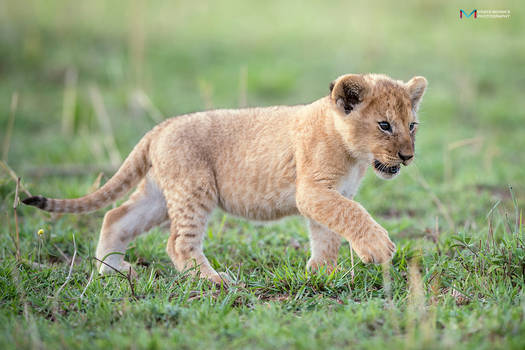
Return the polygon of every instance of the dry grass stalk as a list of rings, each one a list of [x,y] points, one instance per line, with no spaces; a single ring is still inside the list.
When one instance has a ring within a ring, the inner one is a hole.
[[[92,85],[89,89],[91,100],[100,125],[104,135],[104,145],[109,156],[111,164],[117,168],[122,162],[122,158],[117,148],[113,130],[111,125],[110,118],[105,107],[102,96],[99,89],[96,85]]]
[[[8,164],[3,161],[0,161],[0,165],[10,176],[15,182],[19,183],[19,181],[20,177],[16,174],[16,172],[9,167]],[[21,184],[19,184],[20,190],[21,190],[28,196],[32,196],[30,192]]]
[[[425,301],[425,297],[423,283],[419,269],[419,264],[413,259],[409,262],[408,269],[408,277],[409,281],[407,313],[407,335],[413,342],[418,336],[418,328],[422,327],[426,316]]]
[[[212,100],[213,92],[213,86],[208,82],[204,80],[199,80],[199,89],[201,97],[203,100],[206,111],[207,110],[213,109],[214,107]]]
[[[10,145],[10,142],[12,134],[16,112],[18,105],[18,92],[14,92],[11,99],[10,112],[8,124],[6,128],[4,141],[2,154],[2,158],[3,162],[7,162]]]
[[[5,212],[6,216],[6,222],[8,230],[8,234],[12,242],[14,247],[15,247],[15,252],[12,253],[15,254],[16,254],[16,239],[12,233],[11,232],[11,226],[10,217],[8,211]]]
[[[55,247],[66,263],[70,263],[72,259],[65,254],[56,244],[53,244],[54,248]]]
[[[439,225],[439,218],[437,215],[435,218],[435,225],[434,229],[432,233],[432,239],[435,245],[439,255],[441,255],[441,249],[439,245],[440,230]]]
[[[452,170],[451,153],[455,150],[464,147],[469,146],[473,146],[479,151],[484,141],[482,137],[473,137],[475,138],[462,139],[448,144],[446,149],[443,154],[444,174],[445,181],[448,182],[452,179]]]
[[[412,260],[408,267],[409,282],[408,301],[409,312],[411,312],[415,315],[421,315],[424,311],[425,305],[423,284],[418,264]]]
[[[94,277],[95,270],[92,270],[88,281],[82,292],[80,296],[80,299],[82,299],[86,292],[93,279],[93,275]]]
[[[133,100],[142,110],[146,111],[150,118],[157,124],[163,121],[165,119],[164,115],[160,111],[153,103],[147,94],[141,89],[136,89],[132,95]]]
[[[62,111],[62,126],[61,124],[62,133],[67,136],[71,136],[73,134],[74,124],[74,119],[76,106],[77,88],[77,77],[78,75],[76,69],[72,68],[68,68],[65,77],[63,102]]]
[[[380,266],[382,266],[383,282],[383,288],[386,299],[386,303],[387,307],[392,308],[394,307],[393,303],[392,294],[392,283],[390,273],[390,263],[385,263]]]
[[[244,64],[240,69],[239,86],[239,108],[243,108],[247,106],[247,76],[248,72],[247,68]]]
[[[351,282],[354,283],[355,275],[355,269],[354,258],[354,254],[352,246],[350,242],[349,243],[350,250],[351,264],[351,268],[350,272],[351,278]]]
[[[16,249],[16,257],[17,261],[20,261],[20,256],[21,258],[20,252],[19,227],[18,220],[17,209],[19,202],[19,196],[20,178],[17,178],[15,193],[15,196],[13,205],[13,209],[15,221],[15,229],[16,239],[15,243]]]
[[[508,187],[514,207],[515,211],[515,222],[514,233],[516,233],[520,232],[521,222],[521,218],[520,211],[517,199],[514,194],[513,188],[509,183]]]
[[[432,190],[428,183],[420,173],[417,167],[415,167],[416,171],[415,175],[409,172],[410,177],[420,184],[428,193],[432,200],[447,222],[450,229],[455,230],[455,225],[450,214],[448,209]]]
[[[76,243],[75,236],[73,233],[73,240],[74,248],[74,252],[72,257],[71,260],[69,271],[65,281],[57,291],[55,294],[54,298],[56,299],[60,294],[63,289],[70,280],[71,278],[72,271],[77,253],[77,248]]]
[[[99,189],[101,183],[101,179],[102,179],[104,173],[103,172],[99,172],[99,173],[93,184],[92,184],[88,190],[88,193],[91,193]]]
[[[100,137],[93,137],[92,133],[89,130],[86,125],[79,125],[79,128],[77,132],[77,137],[80,139],[85,140],[85,142],[88,146],[90,151],[93,156],[93,164],[103,164],[107,163],[107,157],[105,153],[103,144],[100,141]],[[76,168],[81,167],[78,165],[72,165]]]
[[[130,5],[131,9],[129,37],[129,45],[130,53],[134,76],[135,84],[138,88],[143,85],[144,71],[143,69],[144,65],[145,39],[146,35],[145,34],[144,13],[145,13],[143,0],[133,0]]]

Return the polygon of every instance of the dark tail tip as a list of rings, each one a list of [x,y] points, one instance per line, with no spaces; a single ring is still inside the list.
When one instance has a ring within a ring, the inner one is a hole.
[[[22,200],[22,202],[26,205],[34,206],[39,208],[40,209],[45,209],[47,201],[47,198],[40,196],[32,196],[34,197],[29,197]]]

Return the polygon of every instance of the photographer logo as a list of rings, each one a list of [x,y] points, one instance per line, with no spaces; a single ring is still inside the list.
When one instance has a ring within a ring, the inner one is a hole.
[[[474,19],[478,18],[477,17],[477,9],[472,10],[468,15],[467,12],[462,9],[460,9],[460,18],[462,19],[464,15],[466,18],[470,18],[474,13]]]

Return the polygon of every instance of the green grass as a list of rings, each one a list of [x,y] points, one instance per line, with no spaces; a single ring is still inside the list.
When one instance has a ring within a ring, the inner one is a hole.
[[[382,72],[405,81],[415,75],[425,75],[430,83],[420,114],[416,161],[395,180],[385,182],[368,173],[356,198],[388,229],[399,248],[389,268],[357,264],[352,279],[349,247],[342,246],[337,273],[307,274],[308,238],[303,219],[292,218],[262,226],[216,212],[210,224],[204,249],[213,266],[238,281],[228,292],[176,272],[165,251],[167,232],[159,228],[133,242],[126,257],[139,271],[133,298],[127,279],[116,276],[90,278],[98,232],[104,211],[87,215],[54,217],[23,206],[18,209],[21,260],[16,260],[15,225],[12,207],[15,183],[5,171],[0,173],[0,348],[382,348],[525,349],[525,237],[521,210],[525,196],[525,138],[523,134],[525,80],[521,72],[525,63],[523,8],[513,1],[479,1],[477,9],[510,9],[512,16],[509,20],[458,19],[460,5],[438,1],[350,3],[340,2],[261,2],[231,1],[211,3],[99,1],[86,2],[40,1],[0,1],[0,148],[4,146],[13,93],[19,94],[7,161],[32,193],[61,197],[81,196],[90,190],[100,169],[112,169],[109,153],[116,151],[103,140],[114,137],[117,152],[124,156],[161,115],[165,117],[207,108],[231,108],[246,103],[250,106],[307,103],[327,94],[330,81],[341,73]],[[113,130],[111,134],[99,124],[93,96],[99,90]],[[62,129],[65,98],[72,95],[71,128]],[[64,286],[74,251],[73,234],[78,250],[70,279]],[[140,91],[151,103],[141,104],[136,91]],[[66,85],[67,72],[77,79]],[[103,182],[112,174],[105,170]]]

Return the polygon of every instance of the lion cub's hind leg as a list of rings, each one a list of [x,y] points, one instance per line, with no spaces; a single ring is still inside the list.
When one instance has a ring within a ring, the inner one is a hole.
[[[130,272],[131,265],[125,261],[123,255],[126,251],[128,245],[135,237],[168,220],[166,204],[164,197],[160,189],[152,179],[146,178],[139,185],[136,191],[130,196],[129,200],[124,203],[119,207],[111,210],[106,213],[104,219],[96,252],[97,259],[104,260],[105,264],[98,262],[99,268],[99,272],[103,274],[116,272],[111,267],[126,273]],[[131,270],[134,276],[135,272]]]
[[[327,272],[331,272],[337,265],[338,254],[341,243],[341,237],[327,228],[310,219],[309,221],[309,229],[311,252],[311,256],[307,264],[307,268],[313,271],[318,270],[322,267],[326,268]]]
[[[180,271],[188,271],[219,284],[227,281],[213,269],[203,252],[203,240],[209,216],[217,204],[217,192],[215,188],[213,175],[206,172],[192,171],[192,178],[180,179],[175,179],[165,186],[165,193],[171,225],[170,234],[167,245],[167,252],[176,267]]]

